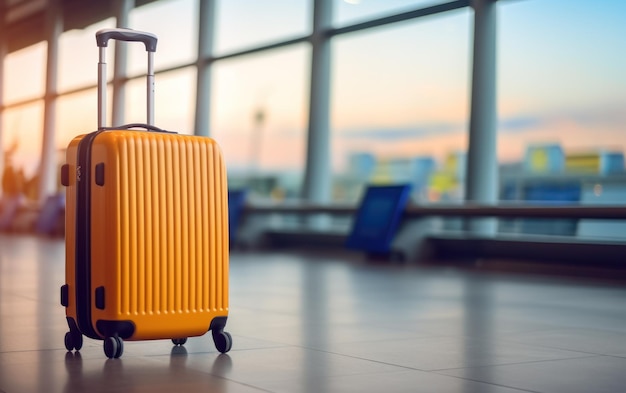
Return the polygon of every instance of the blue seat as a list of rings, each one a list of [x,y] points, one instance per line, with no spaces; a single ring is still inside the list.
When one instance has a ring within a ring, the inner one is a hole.
[[[11,227],[14,220],[17,215],[21,202],[21,197],[17,196],[13,197],[4,198],[1,202],[0,211],[0,231],[8,231]]]
[[[391,250],[391,244],[396,233],[404,210],[410,195],[411,186],[407,184],[388,186],[368,186],[355,215],[352,228],[346,242],[346,247],[367,252],[371,254],[388,254]]]
[[[65,196],[63,193],[48,196],[41,209],[35,225],[35,233],[49,235],[62,234],[61,228],[63,227],[61,220],[63,221],[65,204]]]
[[[245,202],[247,192],[244,188],[240,190],[228,190],[228,210],[229,232],[229,245],[231,248],[235,244],[238,227]]]

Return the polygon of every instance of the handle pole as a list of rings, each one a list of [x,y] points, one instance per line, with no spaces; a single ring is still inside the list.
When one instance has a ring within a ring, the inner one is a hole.
[[[105,127],[106,122],[107,90],[107,80],[106,51],[106,47],[100,47],[99,50],[98,77],[98,128],[99,130]]]
[[[154,125],[154,104],[155,86],[154,63],[153,57],[154,53],[149,51],[148,54],[148,62],[147,85],[147,125]]]
[[[106,64],[106,48],[110,39],[131,42],[142,42],[145,46],[148,56],[147,89],[147,125],[154,126],[154,92],[155,88],[154,61],[154,53],[156,50],[157,38],[154,34],[145,32],[122,28],[115,28],[113,29],[104,29],[96,32],[96,42],[99,49],[98,78],[98,129],[102,129],[106,127],[107,87]]]

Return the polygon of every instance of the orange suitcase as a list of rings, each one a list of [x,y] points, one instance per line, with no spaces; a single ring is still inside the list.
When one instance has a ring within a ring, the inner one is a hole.
[[[157,40],[153,34],[126,29],[104,29],[95,34],[100,51],[98,91],[98,130],[72,139],[67,149],[67,161],[62,170],[62,181],[66,188],[66,282],[61,289],[61,303],[65,307],[69,331],[64,338],[67,351],[82,349],[83,336],[104,341],[104,352],[110,359],[122,356],[124,340],[172,339],[175,345],[183,345],[187,338],[211,331],[217,349],[223,353],[231,350],[232,338],[224,329],[228,314],[228,276],[229,270],[227,185],[225,165],[218,145],[211,138],[181,135],[153,127],[153,56]],[[148,125],[133,124],[111,128],[104,127],[106,80],[105,50],[109,39],[144,42],[148,55]]]

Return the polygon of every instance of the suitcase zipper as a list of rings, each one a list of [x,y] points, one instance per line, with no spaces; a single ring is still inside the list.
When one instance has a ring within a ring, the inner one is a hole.
[[[90,185],[91,149],[95,137],[104,131],[95,131],[85,136],[78,145],[78,160],[76,174],[77,187],[76,198],[76,227],[75,262],[76,292],[77,324],[81,332],[89,338],[102,339],[92,324],[91,311],[92,302],[91,289],[91,189]]]

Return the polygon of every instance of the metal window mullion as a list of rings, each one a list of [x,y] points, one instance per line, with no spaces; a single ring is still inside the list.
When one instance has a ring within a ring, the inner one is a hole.
[[[47,56],[46,69],[46,81],[44,101],[44,118],[42,148],[41,159],[39,169],[38,199],[41,204],[49,194],[56,192],[56,166],[55,138],[56,116],[56,103],[58,99],[57,88],[59,53],[59,38],[63,30],[63,24],[61,8],[59,0],[50,0],[47,7],[46,22]]]
[[[467,157],[467,170],[465,188],[465,201],[486,204],[493,204],[497,202],[498,182],[497,167],[498,169],[496,140],[497,136],[496,61],[496,0],[472,0],[472,6],[474,10],[474,20],[473,55],[469,131],[469,141]],[[496,229],[496,221],[492,219],[468,220],[464,227],[474,233],[487,234],[494,234]]]
[[[0,2],[0,86],[4,86],[5,72],[4,62],[8,53],[6,29],[6,8],[5,2]],[[6,108],[4,106],[4,92],[3,88],[0,88],[0,174],[4,173],[4,159],[5,161],[3,142],[3,119]]]
[[[332,23],[332,0],[314,0],[313,19],[313,32],[311,36],[312,55],[311,66],[309,116],[308,124],[306,161],[302,197],[309,202],[326,203],[330,201],[332,179],[331,175],[330,158],[330,74],[331,56],[330,37],[326,34]]]
[[[121,125],[125,123],[125,102],[127,77],[128,49],[126,44],[116,40],[114,54],[114,68],[112,82],[113,89],[112,96],[112,102],[111,125],[116,126]],[[116,0],[115,5],[116,27],[121,28],[126,28],[130,27],[130,20],[129,16],[131,11],[135,6],[135,0]],[[104,123],[107,123],[105,119]]]

